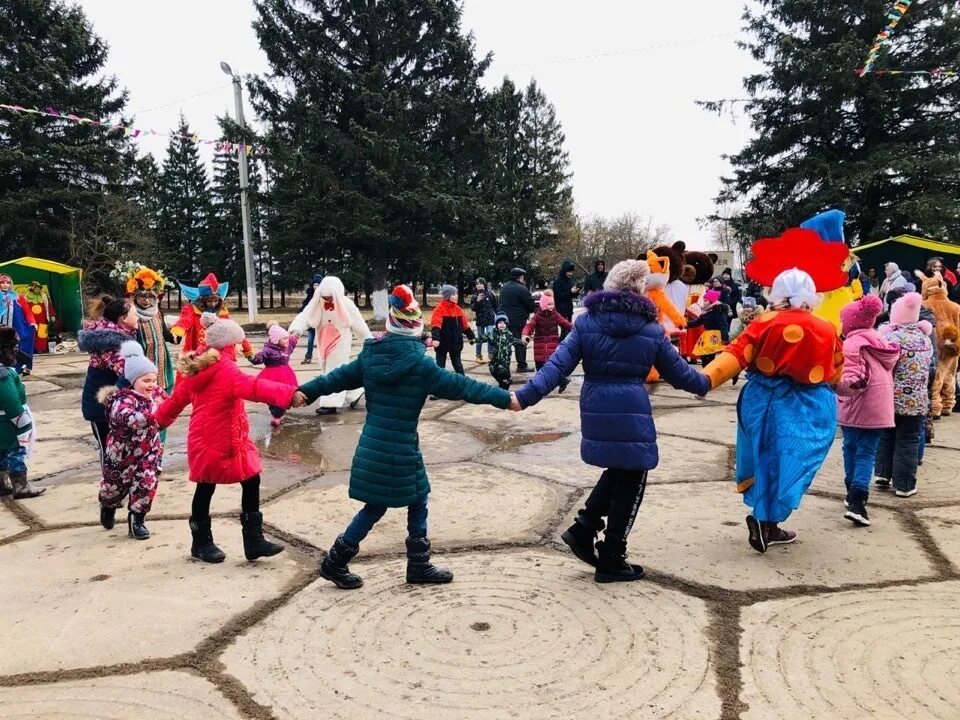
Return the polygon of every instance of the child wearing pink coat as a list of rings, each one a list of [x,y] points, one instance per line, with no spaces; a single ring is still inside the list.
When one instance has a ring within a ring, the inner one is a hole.
[[[843,436],[844,476],[847,492],[845,517],[858,525],[867,526],[871,523],[866,510],[870,482],[879,445],[886,429],[894,427],[894,384],[893,371],[900,357],[899,345],[889,343],[874,329],[874,325],[883,308],[882,300],[869,294],[843,308],[840,313],[843,336],[844,367],[838,389],[838,420]]]
[[[268,339],[261,351],[250,357],[250,362],[255,365],[265,365],[264,370],[260,372],[259,378],[275,382],[295,388],[300,384],[290,364],[290,358],[297,344],[297,336],[291,336],[282,326],[272,321],[268,325]],[[271,415],[271,426],[277,428],[281,426],[286,411],[281,407],[270,404],[269,408]]]

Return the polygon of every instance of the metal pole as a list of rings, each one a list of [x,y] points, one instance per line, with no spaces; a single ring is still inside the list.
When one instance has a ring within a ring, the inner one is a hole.
[[[249,183],[247,159],[245,141],[238,150],[238,158],[240,182],[241,205],[247,293],[248,313],[249,322],[254,324],[257,320],[257,307],[258,303],[253,256],[251,218],[248,187]],[[234,89],[236,113],[236,119],[239,126],[245,131],[246,127],[243,112],[241,80],[239,74],[234,73],[232,77]]]

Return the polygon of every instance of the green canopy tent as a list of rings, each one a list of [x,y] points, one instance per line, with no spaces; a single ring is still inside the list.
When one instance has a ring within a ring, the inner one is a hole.
[[[934,257],[942,257],[946,267],[955,270],[960,259],[960,246],[909,235],[903,235],[854,247],[852,251],[861,261],[861,268],[865,272],[871,267],[876,269],[878,276],[882,279],[884,275],[883,266],[888,262],[895,262],[905,274],[912,275],[914,270],[925,270],[928,260]]]
[[[81,288],[82,270],[61,263],[33,257],[24,257],[0,263],[0,273],[10,274],[15,286],[24,285],[37,281],[46,286],[60,327],[63,331],[74,332],[80,330],[83,316],[83,305]]]

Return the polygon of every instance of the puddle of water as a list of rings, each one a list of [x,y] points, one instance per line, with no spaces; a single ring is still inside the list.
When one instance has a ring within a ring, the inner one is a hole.
[[[263,457],[283,461],[299,462],[323,468],[329,465],[322,448],[323,424],[319,419],[307,418],[303,420],[287,417],[280,429],[272,429],[266,417],[252,419],[251,432]]]

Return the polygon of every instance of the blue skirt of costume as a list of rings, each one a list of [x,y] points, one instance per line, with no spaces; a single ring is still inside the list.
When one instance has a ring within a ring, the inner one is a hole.
[[[837,425],[836,395],[826,383],[811,385],[799,384],[786,377],[768,377],[752,372],[737,404],[738,426],[736,457],[736,480],[746,505],[752,508],[752,513],[758,521],[783,522],[797,508],[824,461],[835,438]]]

